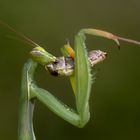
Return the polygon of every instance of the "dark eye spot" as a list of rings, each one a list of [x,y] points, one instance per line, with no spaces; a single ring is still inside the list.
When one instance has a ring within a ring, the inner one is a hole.
[[[58,72],[56,71],[50,71],[51,75],[52,75],[57,77],[58,76]]]
[[[60,62],[59,61],[61,60],[57,59],[52,63],[56,64]]]
[[[56,64],[59,63],[57,62],[59,61],[56,61],[52,63]]]

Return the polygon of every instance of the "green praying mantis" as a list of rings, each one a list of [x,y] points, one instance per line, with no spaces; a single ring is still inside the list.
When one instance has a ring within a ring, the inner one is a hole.
[[[84,29],[80,30],[74,38],[74,51],[68,41],[61,50],[63,55],[64,56],[58,57],[51,54],[27,37],[20,33],[15,31],[12,27],[5,23],[0,22],[14,32],[22,38],[29,44],[34,47],[30,53],[31,58],[26,62],[23,68],[21,89],[19,113],[18,134],[18,140],[36,140],[35,135],[33,129],[33,121],[32,123],[35,100],[39,100],[52,111],[60,117],[71,124],[80,128],[84,127],[90,119],[89,104],[90,93],[91,93],[92,80],[94,77],[94,70],[92,75],[91,72],[91,67],[94,67],[94,65],[102,61],[106,58],[107,53],[100,50],[93,50],[87,53],[85,42],[86,38],[86,34],[98,36],[113,40],[117,43],[118,47],[120,46],[119,41],[123,41],[135,44],[140,45],[140,42],[133,40],[120,37],[112,34],[108,32],[96,29]],[[65,76],[69,77],[71,83],[75,98],[76,106],[76,110],[74,110],[63,103],[52,94],[48,91],[41,88],[37,86],[34,77],[35,72],[38,64],[42,65],[45,69],[55,76]]]

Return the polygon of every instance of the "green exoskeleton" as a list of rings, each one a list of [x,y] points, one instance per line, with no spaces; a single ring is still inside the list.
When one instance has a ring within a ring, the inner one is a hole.
[[[22,79],[22,91],[20,99],[19,115],[18,132],[18,140],[35,140],[35,135],[34,135],[32,119],[34,110],[35,100],[39,100],[57,115],[73,125],[81,128],[85,126],[89,120],[90,116],[89,107],[89,101],[91,89],[92,81],[91,67],[98,63],[102,61],[106,58],[107,53],[99,50],[93,50],[87,53],[85,42],[85,38],[86,40],[85,34],[88,34],[103,37],[115,41],[119,47],[119,40],[140,45],[140,42],[124,38],[117,36],[105,31],[94,29],[84,29],[80,30],[74,38],[74,51],[68,42],[64,46],[61,50],[62,50],[63,56],[57,57],[49,53],[43,48],[28,38],[21,34],[16,32],[15,30],[8,25],[4,23],[3,24],[11,30],[15,32],[22,38],[26,40],[30,45],[34,46],[33,50],[30,52],[31,58],[25,64],[23,68]],[[34,78],[35,71],[39,63],[48,71],[53,75],[58,76],[69,76],[75,98],[76,106],[76,110],[72,109],[60,101],[50,93],[50,92],[39,87],[37,85]],[[93,73],[94,76],[94,70]]]

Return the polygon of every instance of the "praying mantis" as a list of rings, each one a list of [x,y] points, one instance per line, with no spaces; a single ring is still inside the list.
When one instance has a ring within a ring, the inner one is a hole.
[[[19,112],[18,135],[18,140],[36,140],[33,128],[33,113],[35,104],[35,100],[39,100],[41,102],[57,115],[76,127],[82,128],[86,125],[90,118],[89,103],[90,94],[91,92],[92,80],[95,74],[91,74],[91,67],[92,67],[102,61],[106,58],[107,53],[100,50],[94,50],[87,52],[85,42],[86,38],[86,34],[103,37],[112,40],[117,43],[118,47],[120,46],[119,41],[123,41],[135,44],[140,45],[140,42],[133,40],[120,37],[108,32],[96,29],[82,29],[75,35],[74,40],[74,51],[67,40],[66,44],[61,49],[63,56],[57,57],[48,52],[30,39],[20,33],[15,31],[12,27],[5,23],[0,22],[12,31],[16,33],[19,37],[23,38],[27,43],[34,47],[30,53],[31,58],[26,62],[23,68],[22,75],[21,90]],[[35,81],[34,76],[36,69],[38,65],[42,65],[46,70],[50,72],[51,75],[58,76],[65,76],[69,77],[71,83],[75,98],[76,106],[76,110],[74,110],[63,103],[52,94],[48,91],[38,87]]]

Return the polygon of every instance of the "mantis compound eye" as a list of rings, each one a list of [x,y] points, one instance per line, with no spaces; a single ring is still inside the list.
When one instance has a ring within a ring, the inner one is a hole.
[[[98,63],[102,61],[107,57],[107,53],[100,50],[93,50],[88,53],[88,58],[91,65],[92,66],[93,66]]]

